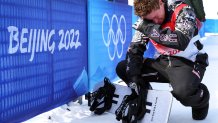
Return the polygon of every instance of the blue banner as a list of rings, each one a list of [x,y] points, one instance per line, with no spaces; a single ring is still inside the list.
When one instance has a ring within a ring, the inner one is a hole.
[[[88,50],[89,78],[89,86],[91,90],[95,84],[103,80],[104,77],[106,76],[113,81],[113,80],[117,79],[116,71],[115,71],[117,63],[125,58],[126,52],[130,41],[132,37],[132,27],[131,29],[132,21],[132,7],[124,4],[117,3],[99,0],[88,0],[88,32],[89,38],[88,36],[89,46]]]
[[[0,100],[0,123],[11,122],[20,122],[43,112],[75,99],[79,96],[85,94],[88,90],[87,59],[87,27],[86,10],[87,4],[86,0],[38,0],[25,1],[7,0],[0,0],[1,9],[0,14]]]
[[[128,0],[115,0],[115,2],[121,3],[128,4]]]
[[[66,1],[60,0],[53,0],[51,3],[51,28],[57,30],[57,34],[53,38],[53,39],[57,45],[54,49],[58,52],[54,52],[53,57],[53,68],[54,80],[53,78],[54,84],[54,101],[59,101],[68,100],[72,98],[76,98],[84,94],[88,91],[87,63],[87,50],[88,46],[87,37],[87,30],[86,7],[86,0],[64,0]],[[72,93],[72,91],[75,92],[76,93]]]
[[[204,27],[203,28],[205,33],[218,33],[218,19],[206,19],[206,21],[204,23]]]

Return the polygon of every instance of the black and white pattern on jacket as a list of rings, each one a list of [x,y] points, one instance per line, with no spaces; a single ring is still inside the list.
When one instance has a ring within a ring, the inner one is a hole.
[[[191,6],[185,6],[178,15],[176,21],[175,31],[176,30],[181,32],[185,35],[190,39],[194,36],[196,31],[198,30],[196,24],[197,26],[196,21],[196,16],[193,9],[191,8],[189,7]]]

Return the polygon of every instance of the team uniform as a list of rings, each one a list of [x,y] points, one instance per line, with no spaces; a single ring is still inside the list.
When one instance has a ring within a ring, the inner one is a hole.
[[[162,25],[152,24],[139,32],[137,30],[130,45],[127,54],[126,60],[122,61],[118,64],[116,69],[117,75],[129,85],[132,77],[137,76],[142,77],[144,82],[159,82],[170,83],[173,89],[172,93],[175,98],[180,101],[183,105],[192,107],[193,111],[209,106],[209,92],[206,86],[201,83],[207,66],[209,65],[208,60],[208,55],[203,50],[203,44],[199,41],[201,37],[197,34],[202,24],[197,20],[194,10],[189,6],[182,2],[178,1],[170,5],[166,5],[166,19]],[[144,51],[146,50],[146,45],[150,40],[156,50],[156,53],[154,59],[148,58],[143,58]]]

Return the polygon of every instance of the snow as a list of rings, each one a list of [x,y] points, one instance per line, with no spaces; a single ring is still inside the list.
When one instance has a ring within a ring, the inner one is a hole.
[[[218,85],[218,81],[217,83],[218,77],[218,72],[217,68],[218,62],[218,55],[217,51],[218,45],[218,36],[209,36],[202,38],[205,48],[204,46],[205,51],[209,54],[209,62],[210,64],[205,74],[204,79],[201,81],[206,84],[209,90],[211,95],[210,98],[210,107],[208,116],[205,120],[201,121],[196,121],[192,119],[191,114],[191,108],[189,107],[185,107],[179,102],[174,98],[173,101],[171,112],[169,119],[169,123],[217,123],[218,119],[217,115],[218,113],[218,89],[217,91]],[[78,102],[71,102],[69,103],[37,116],[22,123],[103,123],[101,122],[108,123],[118,123],[118,122],[115,118],[115,114],[105,113],[102,115],[96,115],[89,111],[89,107],[87,105],[87,101],[86,101],[83,96],[83,104],[80,105]],[[160,89],[162,90],[169,89],[169,85],[167,84],[152,84],[152,86],[156,89]]]

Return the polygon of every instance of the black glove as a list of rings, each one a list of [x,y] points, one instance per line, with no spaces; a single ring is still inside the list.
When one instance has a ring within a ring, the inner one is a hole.
[[[138,96],[140,92],[141,93],[140,91],[150,89],[152,89],[151,85],[147,82],[143,80],[144,79],[140,76],[133,76],[133,78],[132,76],[128,85],[128,87],[129,87],[134,91],[135,91]]]
[[[147,36],[150,34],[150,31],[146,31],[148,27],[154,26],[155,24],[151,22],[153,21],[145,20],[144,18],[144,20],[140,18],[132,25],[132,28],[141,32]]]
[[[141,87],[138,83],[134,82],[130,82],[128,85],[132,90],[134,92],[138,95],[139,95],[141,88]]]
[[[136,31],[135,34],[134,34],[131,42],[133,43],[138,42],[143,45],[146,45],[148,43],[149,39],[148,37],[139,31]]]
[[[144,92],[141,91],[140,95],[138,95],[134,92],[133,91],[131,95],[128,95],[124,96],[123,100],[121,104],[115,112],[116,116],[116,118],[118,121],[122,120],[122,123],[137,123],[137,121],[142,119],[144,116],[147,110],[146,109],[146,104],[147,90],[142,91]]]
[[[150,88],[150,84],[148,82],[144,81],[142,77],[138,76],[133,76],[132,78],[131,76],[131,81],[128,86],[132,89],[132,95],[137,95],[136,98],[133,99],[128,102],[128,112],[126,116],[122,119],[123,121],[123,123],[137,123],[137,121],[142,119],[144,116],[146,112],[146,102],[148,90]]]
[[[125,120],[124,118],[123,121],[127,121],[127,123],[129,122],[132,123],[137,123],[137,121],[142,119],[144,116],[146,112],[146,102],[147,94],[147,90],[143,90],[143,93],[141,90],[141,93],[134,99],[129,102],[129,105],[128,112]]]
[[[127,85],[132,89],[132,93],[133,94],[124,96],[123,100],[121,104],[118,108],[115,113],[116,114],[116,118],[118,121],[122,120],[122,123],[137,123],[137,121],[141,120],[144,116],[147,110],[146,109],[146,102],[148,90],[150,86],[149,87],[149,83],[145,82],[142,77],[138,76],[134,76],[132,77],[131,78],[130,83]]]

